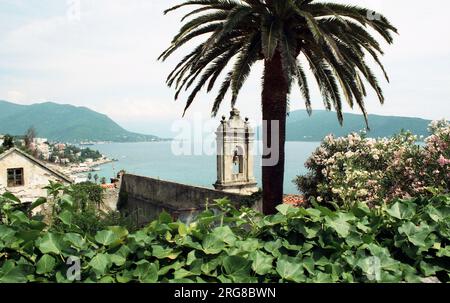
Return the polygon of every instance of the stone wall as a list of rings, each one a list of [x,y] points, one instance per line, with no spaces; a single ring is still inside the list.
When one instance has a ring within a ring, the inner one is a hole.
[[[119,196],[118,210],[124,212],[134,217],[136,222],[141,225],[149,222],[158,217],[161,212],[165,211],[169,213],[183,221],[188,222],[194,218],[197,214],[205,209],[206,203],[213,203],[213,200],[224,198],[228,198],[233,204],[238,205],[248,202],[250,197],[232,193],[228,193],[207,188],[193,186],[146,177],[127,174],[122,177],[122,181]],[[261,204],[259,200],[254,206],[255,209],[261,210]]]
[[[117,209],[117,205],[119,194],[119,188],[106,188],[104,192],[103,199],[104,210],[107,211],[116,211]]]

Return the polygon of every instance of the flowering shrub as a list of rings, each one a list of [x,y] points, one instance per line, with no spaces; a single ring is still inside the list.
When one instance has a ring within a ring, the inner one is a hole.
[[[300,191],[308,198],[314,197],[318,202],[331,201],[348,208],[358,201],[367,203],[372,206],[399,198],[405,198],[442,193],[448,193],[450,186],[450,124],[447,120],[432,122],[429,128],[431,134],[421,146],[417,144],[417,137],[408,132],[403,132],[391,138],[373,139],[354,133],[342,138],[335,138],[331,135],[326,137],[320,146],[307,161],[305,165],[310,172],[305,176],[299,176],[295,181]]]

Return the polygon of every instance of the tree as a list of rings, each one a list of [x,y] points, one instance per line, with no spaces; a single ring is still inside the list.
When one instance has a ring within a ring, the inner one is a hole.
[[[94,178],[95,183],[97,183],[99,178],[98,174],[95,174],[93,178]]]
[[[30,127],[27,131],[25,135],[24,142],[25,140],[25,146],[28,150],[36,137],[37,133],[34,127]]]
[[[262,85],[262,117],[267,123],[267,138],[263,139],[264,146],[271,147],[272,126],[279,122],[279,132],[273,134],[278,142],[279,162],[272,166],[263,166],[262,171],[263,195],[263,210],[266,215],[276,212],[275,206],[283,200],[285,128],[289,97],[292,85],[296,82],[300,88],[301,95],[305,102],[308,113],[312,113],[310,93],[306,68],[308,66],[320,89],[327,110],[336,109],[338,121],[343,124],[342,103],[342,95],[351,108],[356,103],[363,113],[368,127],[367,114],[364,103],[367,92],[367,82],[376,93],[381,103],[385,101],[377,79],[365,60],[368,55],[380,66],[389,82],[387,75],[379,59],[379,55],[383,54],[380,44],[370,33],[369,29],[374,30],[391,45],[393,41],[392,33],[397,33],[396,28],[382,15],[361,7],[329,3],[323,3],[312,0],[241,0],[190,0],[168,9],[165,14],[186,6],[197,5],[182,20],[188,20],[173,39],[170,47],[161,54],[160,59],[165,60],[183,45],[204,35],[205,39],[183,58],[169,75],[166,81],[169,87],[175,86],[177,99],[181,91],[191,89],[186,102],[185,113],[205,84],[209,93],[227,66],[232,65],[222,83],[212,108],[213,117],[217,114],[220,106],[227,93],[231,90],[231,106],[235,106],[238,95],[254,64],[262,59],[264,66]]]
[[[4,137],[3,141],[2,146],[4,150],[8,150],[14,147],[14,139],[11,135],[7,134]]]
[[[91,181],[92,179],[92,174],[89,172],[87,176],[88,181]]]
[[[101,180],[101,184],[105,185],[106,183],[106,177],[102,177]]]

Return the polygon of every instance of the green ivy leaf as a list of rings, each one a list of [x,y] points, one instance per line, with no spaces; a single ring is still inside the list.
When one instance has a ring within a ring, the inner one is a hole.
[[[439,257],[450,257],[450,247],[448,246],[444,247],[446,248],[440,248],[437,253],[436,255]]]
[[[75,233],[66,233],[63,238],[63,240],[67,241],[69,243],[74,247],[78,249],[82,249],[85,248],[86,244],[86,240],[79,234]]]
[[[181,262],[177,261],[177,262],[171,264],[163,267],[158,270],[158,275],[161,276],[167,275],[170,270],[174,270],[176,271],[180,269],[185,265],[187,265],[183,262]]]
[[[178,233],[181,237],[185,237],[188,233],[188,230],[185,224],[180,223],[178,226]]]
[[[151,243],[151,242],[154,238],[154,236],[149,234],[142,230],[140,230],[132,234],[127,238],[132,239],[133,239],[135,243],[142,247],[146,246],[146,245]]]
[[[328,225],[337,232],[339,236],[343,238],[347,237],[349,234],[350,229],[350,225],[342,215],[340,212],[337,217],[326,217],[325,219]]]
[[[355,247],[359,246],[364,243],[360,233],[352,232],[345,238],[345,242],[351,247]]]
[[[61,212],[58,217],[64,224],[69,225],[71,224],[73,217],[73,216],[72,212],[68,210],[65,210]]]
[[[99,281],[99,283],[105,283],[105,284],[107,283],[112,284],[110,283],[115,283],[115,279],[111,276],[106,276],[102,277]]]
[[[317,234],[321,228],[318,226],[313,226],[309,227],[303,224],[302,224],[297,227],[298,231],[304,235],[307,239],[313,239]]]
[[[401,201],[394,203],[391,207],[387,209],[387,213],[391,216],[395,218],[403,220],[403,219],[407,220],[413,217],[416,211],[416,206],[412,203],[408,203],[400,202]]]
[[[298,211],[299,210],[291,205],[287,204],[281,204],[276,207],[276,208],[279,212],[280,213],[285,216],[290,216],[288,215],[296,214]]]
[[[251,260],[253,260],[252,267],[253,271],[260,275],[264,275],[268,273],[272,270],[273,266],[273,262],[274,258],[271,256],[263,252],[259,251],[256,251],[251,254]]]
[[[280,276],[282,278],[287,281],[291,281],[299,283],[305,281],[305,275],[304,277],[303,267],[298,259],[282,255],[279,259],[278,257],[277,263],[276,270]]]
[[[432,230],[429,227],[429,226],[423,223],[422,225],[418,226],[415,225],[411,222],[407,222],[398,228],[399,233],[404,234],[405,234],[410,242],[419,247],[423,248],[427,246],[425,242],[425,241]]]
[[[12,237],[15,233],[14,229],[11,228],[6,226],[7,225],[0,224],[0,240],[5,240]]]
[[[116,275],[116,280],[120,283],[127,283],[133,280],[133,275],[134,271],[125,269],[126,270],[124,270],[120,272]]]
[[[196,251],[194,250],[193,250],[189,252],[187,256],[186,265],[190,265],[197,259],[196,255]]]
[[[164,248],[163,246],[159,245],[152,245],[152,255],[157,258],[160,259],[165,259],[167,258],[173,260],[177,258],[180,253],[181,252],[175,252],[173,249],[169,248]]]
[[[222,262],[222,258],[217,257],[217,258],[212,259],[207,262],[205,262],[202,264],[201,265],[201,270],[204,274],[209,275],[213,275],[212,273]],[[195,271],[193,270],[191,269],[191,271]]]
[[[178,245],[193,249],[199,250],[203,250],[203,248],[201,244],[193,241],[191,236],[187,236],[183,238],[182,237],[181,241],[177,242]]]
[[[314,262],[313,258],[309,257],[302,259],[302,264],[304,268],[305,269],[307,270],[309,274],[313,275],[315,273],[314,268]]]
[[[222,241],[226,243],[227,244],[232,245],[234,244],[236,240],[236,236],[235,235],[229,226],[222,226],[224,227],[219,227],[214,229],[211,234],[216,237],[222,239]]]
[[[154,283],[158,281],[158,268],[155,263],[151,263],[145,260],[140,260],[142,261],[136,262],[137,266],[134,272],[134,276],[138,277],[139,282],[146,283]]]
[[[186,277],[192,276],[196,275],[195,274],[182,268],[177,270],[174,273],[174,279],[182,279]]]
[[[55,258],[47,254],[44,254],[37,263],[36,266],[36,273],[41,274],[46,274],[52,272],[55,266],[56,262]]]
[[[257,240],[259,239],[245,239],[247,240],[237,241],[236,241],[235,245],[239,251],[240,253],[245,252],[253,252],[260,249],[262,246],[262,244]]]
[[[438,223],[444,221],[449,218],[450,214],[447,210],[446,212],[447,209],[440,210],[430,205],[429,205],[426,210],[427,215],[434,221]]]
[[[244,258],[240,256],[228,256],[223,259],[223,265],[225,272],[226,273],[230,275],[247,275],[249,271],[251,266],[251,262],[245,258]]]
[[[436,273],[437,272],[441,270],[442,269],[438,266],[437,266],[421,261],[419,265],[420,267],[421,272],[423,273],[425,277],[429,277],[435,275]]]
[[[111,262],[117,266],[121,266],[125,264],[126,260],[126,258],[118,254],[109,254],[109,258]]]
[[[107,228],[107,229],[111,231],[120,239],[127,237],[129,233],[128,234],[128,230],[124,227],[120,226],[111,226]]]
[[[6,260],[3,264],[3,265],[0,269],[0,283],[23,283],[27,282],[27,279],[21,267],[22,266],[16,266],[15,262],[11,260]]]
[[[202,244],[203,252],[207,254],[217,254],[221,252],[225,247],[225,243],[221,239],[216,236],[212,234],[208,234],[203,240]]]
[[[89,264],[96,273],[100,275],[104,275],[109,267],[110,265],[110,260],[109,255],[101,253],[98,253],[93,257],[89,263]]]
[[[279,250],[283,245],[281,239],[277,239],[276,241],[270,241],[265,243],[264,245],[264,249],[270,253],[275,257],[277,257],[281,256],[281,252]]]
[[[336,281],[331,274],[324,273],[322,272],[318,272],[314,280],[315,283],[331,283],[336,282]]]
[[[60,254],[63,246],[62,244],[61,237],[57,235],[50,232],[48,233],[47,233],[41,238],[37,240],[37,245],[41,252],[45,254],[52,253],[56,254]]]
[[[113,231],[109,230],[103,230],[96,233],[95,240],[100,244],[105,245],[103,246],[108,246],[120,240],[119,238]]]

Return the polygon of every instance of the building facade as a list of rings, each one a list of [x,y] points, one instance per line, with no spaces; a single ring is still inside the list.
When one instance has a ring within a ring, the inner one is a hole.
[[[49,184],[49,181],[59,182],[66,185],[71,184],[72,180],[68,177],[57,171],[49,167],[44,163],[37,159],[16,148],[11,148],[11,149],[0,155],[0,195],[7,191],[10,192],[19,198],[23,203],[34,202],[38,197],[47,197],[47,192],[43,188]]]

